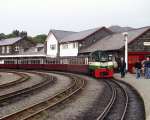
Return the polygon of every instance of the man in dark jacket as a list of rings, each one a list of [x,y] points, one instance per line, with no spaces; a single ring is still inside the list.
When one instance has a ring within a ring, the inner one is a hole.
[[[121,74],[121,78],[125,77],[126,68],[126,64],[122,56],[120,63],[119,64],[119,69]]]
[[[136,79],[139,79],[141,75],[141,71],[142,65],[140,61],[139,60],[135,63],[136,73]]]

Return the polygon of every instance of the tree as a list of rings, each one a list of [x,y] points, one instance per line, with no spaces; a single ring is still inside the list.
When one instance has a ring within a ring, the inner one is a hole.
[[[37,43],[44,43],[47,37],[47,35],[43,34],[39,34],[41,35],[38,35],[34,37],[33,36],[33,41],[35,41]]]
[[[27,32],[26,31],[22,31],[22,33],[21,31],[19,36],[22,37],[27,37]]]
[[[7,35],[6,34],[6,38],[19,37],[20,33],[19,30],[13,30],[12,33],[11,33]]]
[[[19,30],[13,30],[12,32],[12,36],[13,35],[17,37],[19,37],[20,33]]]
[[[44,34],[36,35],[35,37],[31,37],[29,36],[28,35],[26,31],[21,31],[21,32],[18,30],[13,30],[12,33],[5,35],[4,33],[0,33],[0,40],[3,39],[11,38],[16,37],[25,37],[29,40],[33,42],[33,44],[40,43],[44,43],[47,37],[48,36]]]
[[[0,33],[0,40],[3,39],[7,38],[5,37],[7,36],[3,33]]]

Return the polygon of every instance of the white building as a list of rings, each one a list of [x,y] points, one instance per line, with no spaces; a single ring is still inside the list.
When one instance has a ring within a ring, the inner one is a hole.
[[[67,31],[55,30],[50,30],[50,31],[46,40],[46,54],[51,57],[53,57],[60,56],[60,45],[59,41],[63,39],[65,37],[74,33],[76,32]],[[65,46],[61,46],[61,48],[64,48],[65,50]]]
[[[59,57],[68,56],[76,56],[80,54],[80,50],[85,48],[96,42],[98,40],[102,39],[102,38],[107,36],[113,33],[108,29],[104,27],[99,27],[101,28],[96,28],[83,31],[79,32],[66,31],[56,30],[52,30],[50,31],[46,40],[46,54],[51,57],[61,56]]]

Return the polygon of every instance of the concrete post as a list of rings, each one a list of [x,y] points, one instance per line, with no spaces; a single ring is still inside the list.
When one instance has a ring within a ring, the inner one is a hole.
[[[126,31],[124,34],[123,32],[125,44],[125,59],[126,67],[126,71],[128,71],[128,33]]]

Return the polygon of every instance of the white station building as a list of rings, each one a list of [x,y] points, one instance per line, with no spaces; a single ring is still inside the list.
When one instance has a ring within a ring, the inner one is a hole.
[[[58,30],[50,30],[50,31],[46,40],[46,52],[47,56],[51,57],[55,57],[60,56],[60,57],[69,56],[78,56],[80,54],[80,50],[81,50],[88,47],[89,46],[94,43],[98,40],[99,40],[113,33],[108,29],[104,27],[99,27],[101,28],[96,28],[83,31],[79,32],[66,31]]]

